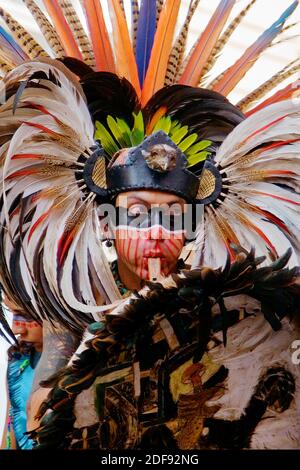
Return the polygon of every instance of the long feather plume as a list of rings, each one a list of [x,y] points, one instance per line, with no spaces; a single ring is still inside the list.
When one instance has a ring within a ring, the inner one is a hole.
[[[139,17],[139,5],[138,0],[131,0],[131,29],[132,45],[134,53],[135,55],[136,53],[136,48],[137,32]]]
[[[58,35],[53,27],[44,14],[34,1],[35,0],[23,0],[23,1],[31,13],[38,25],[43,35],[57,58],[63,57],[66,54],[62,44]]]
[[[1,57],[0,58],[0,69],[3,75],[4,75],[13,69],[14,65],[9,64],[8,62]]]
[[[156,0],[142,0],[140,10],[137,30],[136,59],[138,68],[140,84],[143,85],[144,80],[147,70],[149,62],[155,34],[156,26]]]
[[[157,25],[159,20],[162,9],[164,4],[164,0],[156,0],[156,25]]]
[[[205,29],[201,35],[186,67],[178,83],[194,86],[197,86],[204,66],[221,33],[223,28],[234,5],[235,0],[221,0],[216,10]]]
[[[137,67],[131,43],[126,19],[118,0],[111,0],[112,6],[109,11],[113,28],[114,49],[115,51],[117,72],[120,76],[125,78],[132,83],[139,97],[140,95],[140,86]]]
[[[250,9],[256,2],[258,0],[251,0],[249,4],[235,17],[218,40],[215,45],[211,52],[210,56],[209,56],[205,65],[200,75],[199,80],[200,83],[207,73],[211,70],[218,58],[222,50],[229,40],[233,33],[239,25]]]
[[[186,18],[184,23],[177,38],[170,54],[167,69],[165,81],[165,85],[172,85],[176,80],[179,74],[185,51],[186,47],[187,39],[190,23],[196,10],[200,0],[191,0],[189,6]]]
[[[84,60],[86,64],[92,67],[95,67],[95,59],[91,45],[91,44],[84,30],[80,20],[70,0],[60,0],[59,3],[61,7],[67,21],[79,46]]]
[[[102,10],[101,3],[96,0],[82,0],[82,6],[87,20],[94,51],[97,71],[105,71],[115,73],[115,64],[111,45]]]
[[[66,20],[59,4],[57,0],[44,0],[44,4],[51,18],[65,50],[68,55],[77,59],[82,60],[83,58],[81,53],[77,45],[71,30]]]
[[[255,113],[272,104],[283,101],[287,100],[294,97],[299,98],[300,82],[299,80],[297,80],[282,89],[277,91],[277,92],[250,110],[245,115],[250,116]]]
[[[294,11],[298,4],[298,0],[296,0],[288,7],[275,23],[270,27],[255,41],[253,45],[248,48],[237,62],[213,81],[209,88],[219,92],[226,96],[227,96],[245,75],[259,57],[263,50],[265,50],[272,42],[276,36],[280,33],[285,22]]]
[[[163,8],[161,12],[155,36],[148,68],[142,91],[142,105],[145,105],[147,102],[155,92],[163,87],[168,63],[169,56],[171,51],[173,38],[180,5],[180,0],[166,0]]]
[[[39,56],[47,56],[47,54],[44,50],[26,30],[7,12],[2,8],[0,8],[0,15],[3,19],[10,30],[15,40],[23,50],[27,54],[30,59],[34,59]]]
[[[282,82],[300,70],[300,66],[299,59],[296,59],[275,74],[268,80],[258,87],[253,91],[243,98],[237,105],[244,113],[250,108],[253,103],[258,101],[270,91]]]
[[[7,61],[7,67],[18,65],[24,60],[28,60],[28,56],[24,52],[11,36],[9,33],[7,33],[0,25],[0,54],[3,59],[3,62]]]

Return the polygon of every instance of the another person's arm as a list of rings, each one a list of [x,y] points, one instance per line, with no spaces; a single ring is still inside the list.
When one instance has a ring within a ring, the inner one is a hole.
[[[67,364],[72,355],[77,348],[80,341],[80,338],[70,331],[57,324],[53,327],[50,322],[43,322],[43,349],[42,354],[36,369],[32,389],[31,396],[28,402],[27,411],[27,430],[33,430],[39,425],[38,421],[34,419],[41,404],[47,396],[50,390],[51,389],[39,387],[40,382],[48,378]]]
[[[3,432],[1,445],[1,449],[8,449],[8,448],[16,450],[17,448],[16,442],[13,430],[13,425],[11,422],[10,426],[10,429],[8,429],[9,419],[9,415],[10,403],[9,399],[7,399],[7,403],[6,414],[5,422]],[[10,447],[8,447],[8,436],[10,439]]]

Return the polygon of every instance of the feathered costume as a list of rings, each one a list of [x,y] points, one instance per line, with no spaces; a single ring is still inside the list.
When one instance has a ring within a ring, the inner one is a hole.
[[[8,295],[16,298],[36,320],[58,321],[73,330],[79,331],[89,324],[90,337],[67,366],[43,384],[54,388],[40,410],[40,415],[51,409],[33,435],[41,447],[106,448],[300,448],[300,371],[292,364],[293,340],[299,338],[299,192],[300,106],[295,94],[300,85],[295,81],[260,104],[256,104],[269,90],[300,70],[297,61],[288,65],[234,107],[226,98],[262,53],[288,27],[284,24],[299,4],[297,0],[230,66],[209,84],[208,75],[223,48],[255,0],[250,1],[234,20],[229,19],[235,0],[222,0],[189,54],[185,54],[189,24],[200,0],[191,0],[184,24],[175,38],[180,0],[132,0],[132,25],[129,29],[121,0],[111,0],[109,11],[114,32],[110,38],[99,0],[81,1],[90,34],[83,29],[71,2],[43,0],[51,22],[32,0],[25,1],[57,59],[51,58],[7,12],[0,10],[11,34],[1,29],[0,59],[7,100],[0,107],[2,194],[1,231],[1,280]],[[193,204],[204,204],[204,215],[197,227],[197,238],[184,249],[186,269],[123,300],[104,251],[98,213],[99,205],[130,189],[154,189],[177,194]],[[157,145],[168,149],[175,165],[157,169]],[[110,165],[122,148],[129,148],[129,158],[122,164]]]

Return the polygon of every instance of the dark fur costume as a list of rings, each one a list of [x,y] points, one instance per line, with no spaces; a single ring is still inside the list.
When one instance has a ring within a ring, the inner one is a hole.
[[[223,393],[228,370],[223,365],[210,362],[205,356],[211,342],[217,340],[212,334],[215,325],[220,321],[225,343],[227,328],[238,320],[237,311],[227,311],[224,300],[244,293],[261,302],[261,310],[274,330],[280,330],[283,316],[299,311],[299,270],[285,268],[290,253],[278,259],[271,266],[259,268],[262,258],[255,258],[254,252],[247,253],[239,249],[234,262],[219,270],[203,268],[173,275],[172,286],[165,287],[160,284],[149,284],[149,289],[143,293],[136,293],[113,312],[105,316],[105,321],[90,325],[90,331],[93,335],[79,356],[74,359],[71,365],[42,384],[53,388],[39,412],[40,417],[51,407],[52,412],[45,415],[39,428],[32,433],[39,443],[38,448],[108,448],[113,449],[136,448],[209,448],[248,447],[252,434],[267,408],[276,402],[281,412],[290,407],[294,395],[295,383],[293,375],[283,367],[269,368],[261,378],[256,387],[242,417],[234,421],[211,419],[220,407],[206,403],[212,398]],[[89,400],[91,390],[95,391],[95,410]],[[218,303],[221,315],[213,315],[212,309]],[[179,379],[178,370],[181,370],[181,389],[175,384]],[[81,405],[86,406],[87,413],[77,413]],[[208,436],[201,436],[204,430],[210,430]],[[83,419],[90,423],[83,426],[79,425]]]

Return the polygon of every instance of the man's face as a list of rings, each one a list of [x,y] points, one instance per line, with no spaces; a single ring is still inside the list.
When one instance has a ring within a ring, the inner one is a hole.
[[[8,309],[13,315],[12,330],[15,335],[18,335],[18,339],[25,342],[32,343],[37,351],[42,351],[43,336],[42,327],[36,322],[30,319],[24,310],[12,300],[5,295],[3,300],[5,305]]]
[[[118,259],[122,261],[129,270],[140,278],[145,280],[149,278],[148,262],[149,258],[160,258],[161,264],[161,271],[163,275],[167,275],[175,270],[178,259],[184,245],[185,237],[182,227],[182,218],[185,208],[185,200],[169,193],[146,190],[140,190],[138,191],[130,191],[122,193],[116,198],[116,207],[119,212],[121,221],[117,225],[115,232],[115,242]]]

